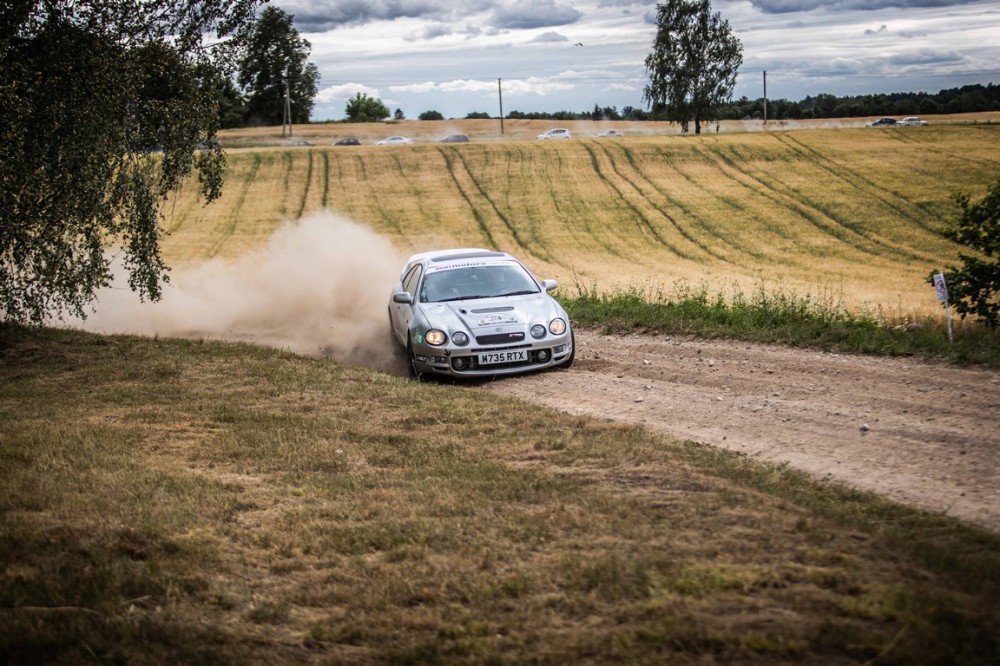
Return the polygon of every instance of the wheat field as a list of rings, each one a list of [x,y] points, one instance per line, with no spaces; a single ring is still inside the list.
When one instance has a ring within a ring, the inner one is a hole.
[[[475,246],[516,253],[539,277],[556,278],[571,292],[575,285],[604,291],[626,286],[666,290],[678,284],[706,285],[718,291],[779,290],[836,301],[852,309],[876,310],[892,320],[941,312],[925,276],[956,262],[959,249],[934,231],[958,211],[951,197],[958,190],[980,197],[1000,173],[1000,124],[934,121],[930,126],[877,129],[862,126],[794,128],[777,124],[764,131],[741,131],[735,125],[701,135],[682,135],[666,124],[623,125],[625,138],[593,138],[607,123],[507,121],[503,138],[496,133],[498,121],[403,122],[391,125],[312,125],[295,129],[295,139],[310,141],[310,146],[282,145],[277,128],[223,133],[230,167],[221,199],[206,207],[195,198],[192,185],[165,203],[163,253],[171,265],[186,265],[210,258],[234,259],[262,245],[280,225],[326,209],[359,222],[390,241],[401,255],[439,247]],[[365,143],[390,133],[413,136],[414,145],[333,147],[336,137],[357,134]],[[536,142],[533,134],[558,125],[570,126],[579,140]],[[450,132],[467,132],[474,140],[465,144],[436,144],[433,137]]]

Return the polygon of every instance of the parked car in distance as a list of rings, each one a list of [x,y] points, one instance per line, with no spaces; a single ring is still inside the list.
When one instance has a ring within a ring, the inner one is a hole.
[[[453,134],[441,138],[436,141],[442,143],[460,143],[469,142],[469,137],[464,134]]]
[[[601,132],[596,136],[601,137],[621,137],[625,135],[621,132],[613,129],[609,129]]]
[[[908,126],[921,126],[929,124],[920,118],[918,117],[912,116],[910,117],[905,117],[898,122],[899,125]]]
[[[308,141],[301,139],[295,139],[288,141],[286,145],[296,147],[309,146],[314,145]]]
[[[884,117],[872,122],[867,126],[871,127],[894,126],[898,123],[894,118]]]
[[[565,309],[548,293],[558,285],[555,280],[538,281],[524,265],[508,253],[490,250],[465,248],[418,253],[408,259],[389,298],[388,310],[392,339],[405,354],[409,376],[416,379],[428,373],[463,378],[488,377],[533,371],[554,367],[568,368],[575,360],[574,337]]]
[[[413,142],[407,137],[396,135],[398,136],[391,136],[376,142],[374,145],[386,145],[409,144]]]
[[[357,146],[362,145],[360,140],[354,137],[348,137],[338,140],[331,145],[338,146]]]
[[[555,129],[551,129],[538,135],[537,139],[541,140],[552,139],[567,139],[571,138],[571,134],[569,130],[564,128],[557,128]]]

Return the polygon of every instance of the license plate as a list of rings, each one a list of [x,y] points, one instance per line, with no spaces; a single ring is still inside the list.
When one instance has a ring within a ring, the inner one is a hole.
[[[527,361],[527,350],[506,350],[495,352],[484,352],[479,354],[479,365],[487,365],[518,362],[523,362]]]

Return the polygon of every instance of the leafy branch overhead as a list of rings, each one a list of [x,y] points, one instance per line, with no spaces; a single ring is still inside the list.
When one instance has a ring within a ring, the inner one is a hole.
[[[131,287],[143,298],[158,299],[168,269],[160,256],[159,203],[195,171],[206,202],[219,197],[225,160],[217,139],[219,82],[233,70],[235,55],[249,33],[259,0],[145,0],[139,12],[133,3],[109,3],[104,0],[81,0],[72,3],[35,1],[0,4],[0,319],[42,324],[49,316],[82,315],[98,289],[112,280],[108,247],[118,248]]]

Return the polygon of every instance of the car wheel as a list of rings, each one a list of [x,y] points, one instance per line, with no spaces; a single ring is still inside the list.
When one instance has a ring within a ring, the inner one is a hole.
[[[573,364],[575,359],[575,334],[571,329],[571,341],[572,349],[570,354],[557,368],[561,370],[565,370],[570,368]]]
[[[416,367],[415,356],[412,349],[412,344],[408,341],[406,352],[407,367],[408,375],[410,379],[419,381],[421,378],[421,374]]]

